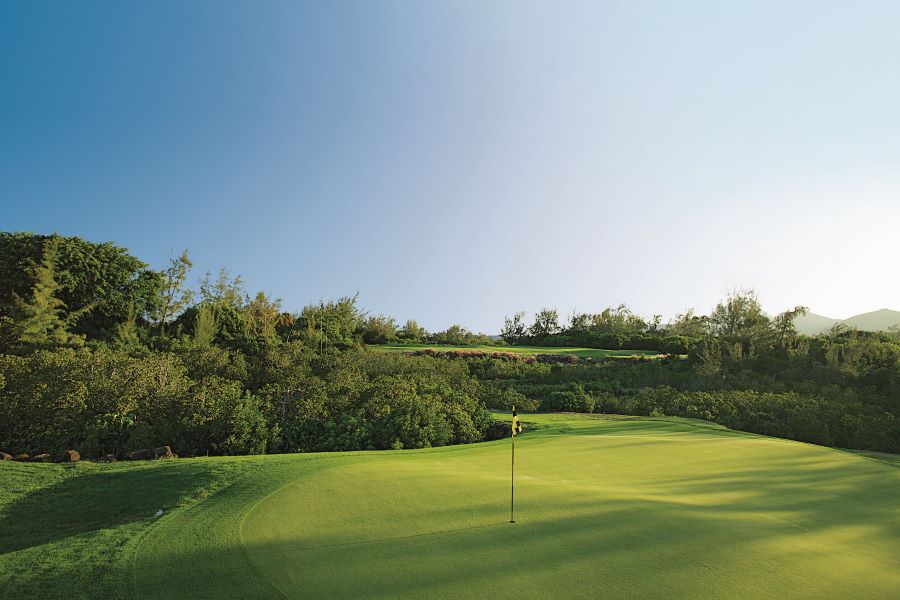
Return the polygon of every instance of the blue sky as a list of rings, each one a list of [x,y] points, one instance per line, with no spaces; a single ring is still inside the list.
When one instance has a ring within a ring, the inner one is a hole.
[[[897,261],[900,197],[900,4],[894,2],[318,2],[7,2],[0,4],[0,229],[60,233],[119,243],[157,268],[188,247],[198,274],[225,266],[295,310],[312,301],[359,292],[363,307],[440,329],[456,321],[478,331],[497,332],[505,314],[548,306],[593,311],[624,302],[643,315],[671,315],[689,306],[705,312],[734,287],[754,287],[772,312],[800,303],[836,318],[883,307],[900,308]]]

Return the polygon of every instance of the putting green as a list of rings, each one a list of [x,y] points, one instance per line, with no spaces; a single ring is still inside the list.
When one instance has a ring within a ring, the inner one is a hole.
[[[546,415],[527,418],[533,429],[517,440],[517,524],[509,521],[509,440],[425,451],[282,456],[260,458],[251,475],[204,501],[161,520],[142,542],[135,561],[135,594],[143,597],[288,598],[608,597],[659,598],[896,598],[900,596],[900,470],[882,462],[816,446],[738,433],[705,424],[679,420]]]

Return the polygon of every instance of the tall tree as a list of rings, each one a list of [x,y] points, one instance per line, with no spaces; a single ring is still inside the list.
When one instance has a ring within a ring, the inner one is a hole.
[[[536,313],[534,321],[529,331],[532,337],[541,340],[560,331],[558,311],[556,309],[544,308]]]
[[[162,315],[160,321],[160,331],[165,333],[168,322],[183,309],[191,303],[192,291],[184,285],[190,269],[193,266],[186,249],[179,257],[171,259],[169,265],[163,272],[163,280],[164,284],[162,289],[163,305]]]
[[[409,319],[400,329],[397,333],[398,337],[401,339],[414,342],[420,342],[426,337],[428,333],[426,329],[418,324],[416,320]]]
[[[576,311],[573,311],[569,318],[568,333],[573,334],[579,334],[588,332],[590,328],[591,316],[590,314]]]
[[[347,297],[343,297],[336,301],[321,302],[317,305],[309,305],[304,308],[296,320],[296,326],[301,333],[301,338],[304,344],[324,354],[330,353],[330,349],[344,349],[358,346],[361,339],[359,334],[364,322],[363,314],[357,309],[357,295]]]
[[[56,268],[59,252],[59,237],[53,236],[46,241],[42,261],[31,267],[34,282],[29,300],[17,298],[18,318],[16,323],[17,341],[27,347],[45,347],[61,345],[83,345],[83,338],[71,332],[72,327],[80,317],[89,311],[91,307],[85,307],[73,312],[68,312],[65,303],[57,297],[60,286],[56,278]]]
[[[199,289],[202,300],[220,308],[226,306],[236,309],[241,309],[250,301],[244,289],[244,283],[240,275],[232,276],[228,269],[222,268],[214,280],[208,271],[200,282]]]
[[[701,315],[696,315],[693,308],[689,308],[682,313],[677,314],[671,324],[667,325],[666,332],[669,335],[673,335],[693,337],[700,337],[706,335],[709,329],[709,324],[708,317]]]
[[[281,309],[279,300],[271,300],[262,292],[258,292],[254,299],[248,302],[245,309],[245,321],[249,335],[270,340],[276,338],[276,326],[279,322],[281,318]]]
[[[199,347],[206,347],[211,345],[215,339],[218,329],[214,308],[207,303],[203,303],[199,307],[196,314],[192,341],[194,346]]]
[[[755,290],[734,290],[724,301],[719,303],[708,317],[712,331],[716,335],[731,348],[740,345],[741,351],[740,356],[752,356],[757,349],[762,346],[770,345],[771,331],[769,327],[770,320],[763,311]],[[738,355],[732,351],[733,357]]]
[[[776,341],[776,345],[780,348],[786,348],[796,338],[797,332],[794,322],[796,318],[806,315],[809,311],[809,308],[804,306],[797,306],[792,309],[783,312],[776,316],[772,321],[772,325],[775,331]]]
[[[591,316],[591,330],[597,333],[605,333],[620,334],[637,333],[645,331],[649,325],[639,316],[634,313],[624,304],[621,304],[616,307],[609,307],[605,309],[600,313]]]
[[[123,348],[132,348],[140,344],[140,339],[138,334],[136,310],[132,307],[125,321],[117,324],[116,329],[116,333],[113,342],[116,345]]]
[[[362,338],[364,343],[369,344],[383,344],[397,341],[397,331],[396,322],[394,318],[383,315],[371,315],[366,320],[363,330]]]
[[[40,235],[21,232],[0,232],[0,318],[11,317],[18,307],[13,297],[25,298],[31,294],[33,283],[33,265],[41,262],[47,241],[53,236],[57,249],[55,279],[58,285],[56,297],[66,305],[68,311],[73,312],[90,307],[74,325],[73,333],[86,335],[90,338],[113,338],[118,324],[126,320],[131,311],[135,312],[137,325],[158,320],[162,303],[162,275],[120,247],[110,243],[93,243],[77,237]]]
[[[518,311],[511,317],[505,317],[504,324],[500,334],[501,338],[506,342],[510,344],[520,343],[528,336],[528,327],[525,323],[526,312],[522,311]]]

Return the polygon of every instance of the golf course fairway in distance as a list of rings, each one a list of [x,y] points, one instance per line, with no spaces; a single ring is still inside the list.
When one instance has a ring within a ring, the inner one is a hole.
[[[135,557],[134,588],[136,597],[253,598],[477,598],[900,598],[900,469],[890,464],[823,447],[735,432],[709,424],[684,420],[574,415],[525,416],[527,433],[516,440],[516,524],[509,524],[509,440],[421,451],[375,452],[261,457],[248,476],[207,499],[161,519],[142,540]]]
[[[540,346],[496,345],[460,345],[456,346],[436,344],[383,344],[367,346],[369,350],[374,352],[407,353],[426,350],[441,352],[459,351],[464,352],[509,353],[527,356],[533,356],[541,354],[551,354],[570,355],[585,358],[597,359],[614,357],[623,359],[642,356],[650,358],[661,356],[660,352],[653,350],[616,350],[580,347]]]

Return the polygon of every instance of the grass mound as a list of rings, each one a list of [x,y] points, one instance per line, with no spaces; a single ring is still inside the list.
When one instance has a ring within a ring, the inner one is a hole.
[[[900,471],[890,457],[866,457],[805,444],[735,432],[702,422],[677,419],[567,415],[525,416],[528,433],[517,440],[517,524],[509,525],[509,440],[429,450],[196,459],[166,462],[64,467],[52,465],[0,464],[0,597],[266,598],[367,597],[396,598],[497,597],[587,597],[900,598]]]

